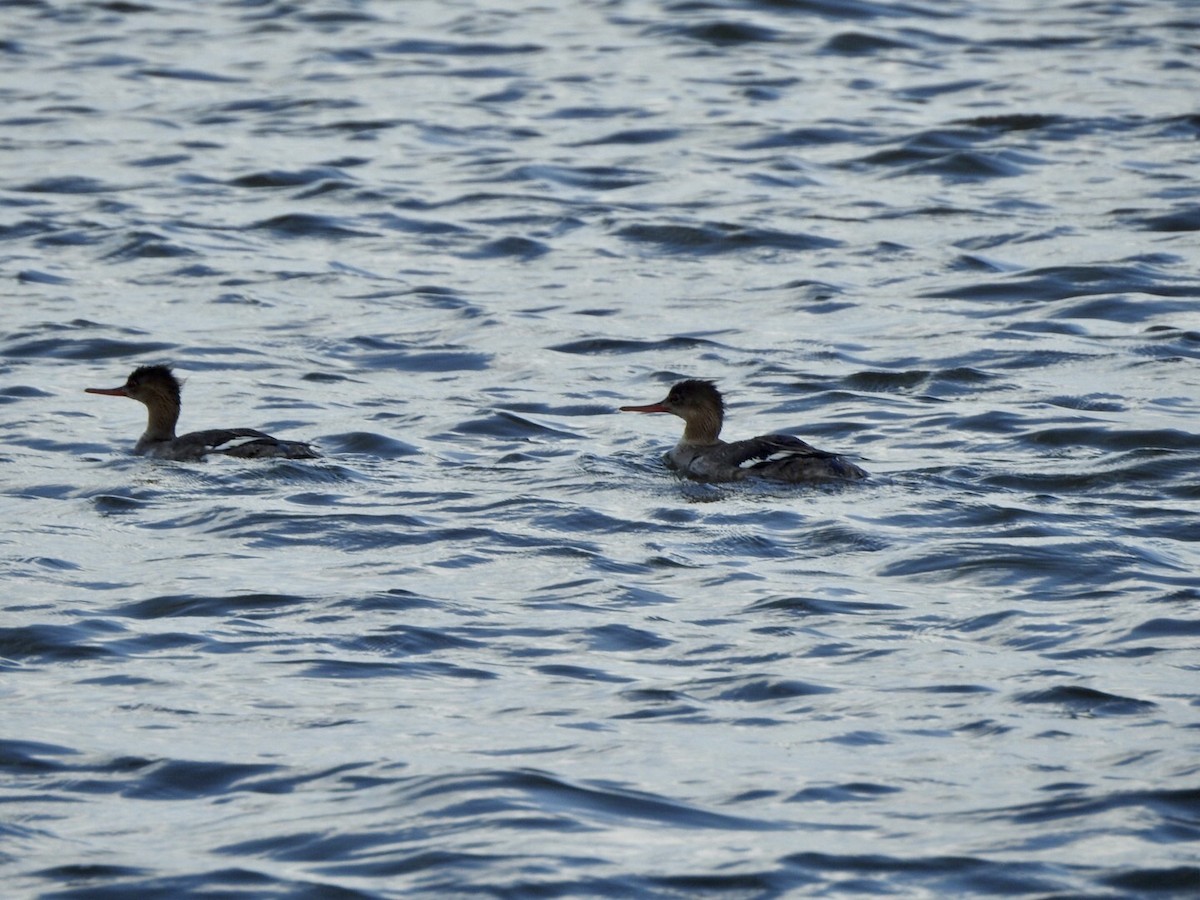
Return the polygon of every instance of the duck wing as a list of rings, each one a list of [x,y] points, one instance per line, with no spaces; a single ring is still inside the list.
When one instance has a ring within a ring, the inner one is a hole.
[[[748,474],[785,481],[804,481],[823,478],[866,478],[866,472],[835,453],[818,449],[798,438],[788,435],[767,435],[730,444],[730,462]]]
[[[176,439],[176,443],[195,448],[199,456],[210,454],[219,454],[239,458],[288,458],[295,459],[318,458],[319,454],[307,443],[281,440],[258,430],[250,429],[213,429],[188,434]]]

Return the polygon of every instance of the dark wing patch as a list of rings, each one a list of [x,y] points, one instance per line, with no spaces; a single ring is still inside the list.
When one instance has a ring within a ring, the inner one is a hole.
[[[319,458],[320,454],[313,450],[309,445],[302,442],[282,440],[253,429],[232,429],[203,432],[209,452],[245,459],[270,458],[312,459]]]
[[[213,429],[194,433],[188,436],[202,443],[207,452],[227,453],[242,446],[258,442],[274,442],[273,438],[262,432],[251,429]]]
[[[818,449],[795,437],[788,435],[769,435],[752,441],[745,442],[745,446],[738,448],[739,452],[731,459],[732,463],[743,469],[754,469],[786,462],[792,460],[834,459],[837,454]]]

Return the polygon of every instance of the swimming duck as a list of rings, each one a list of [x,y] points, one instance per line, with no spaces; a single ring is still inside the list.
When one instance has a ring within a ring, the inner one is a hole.
[[[868,473],[839,455],[818,449],[793,436],[772,434],[731,442],[722,441],[719,436],[723,424],[725,408],[722,396],[711,380],[686,380],[673,385],[665,399],[657,403],[619,407],[623,411],[650,413],[669,413],[684,419],[684,433],[678,444],[666,454],[666,462],[685,476],[699,480],[725,482],[755,477],[784,482],[803,482],[834,479],[855,480],[867,477]]]
[[[149,365],[137,368],[128,377],[124,385],[112,389],[85,388],[88,393],[132,398],[144,404],[148,411],[148,426],[134,447],[134,453],[157,458],[184,461],[200,460],[210,453],[241,458],[280,458],[299,459],[318,458],[319,454],[307,443],[281,440],[254,429],[213,429],[176,436],[175,431],[181,408],[181,383],[168,365]]]

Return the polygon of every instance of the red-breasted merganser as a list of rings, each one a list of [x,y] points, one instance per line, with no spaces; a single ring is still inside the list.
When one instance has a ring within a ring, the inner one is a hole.
[[[727,443],[719,438],[724,416],[724,400],[712,381],[687,380],[675,384],[663,401],[646,405],[619,407],[623,411],[650,413],[670,413],[684,419],[685,427],[681,440],[665,457],[669,465],[691,478],[707,481],[735,481],[753,477],[789,482],[801,482],[832,479],[859,479],[867,477],[867,472],[836,454],[814,448],[800,439],[787,435],[772,434]]]
[[[141,366],[131,373],[123,386],[110,389],[86,388],[88,393],[132,398],[144,404],[148,411],[148,427],[134,447],[135,453],[152,457],[183,461],[200,460],[210,453],[241,458],[286,458],[295,459],[318,458],[319,454],[306,443],[280,440],[257,430],[247,429],[213,429],[176,436],[175,431],[181,408],[181,385],[169,366],[163,365]]]

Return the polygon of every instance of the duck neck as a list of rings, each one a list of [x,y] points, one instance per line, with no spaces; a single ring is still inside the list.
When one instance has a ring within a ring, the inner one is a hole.
[[[148,419],[147,429],[141,438],[143,442],[172,441],[176,436],[175,431],[180,412],[178,405],[166,399],[157,399],[153,402],[147,403]]]
[[[719,413],[709,409],[695,410],[685,421],[685,428],[681,442],[687,444],[707,445],[719,443],[719,436],[722,425],[722,419]]]

